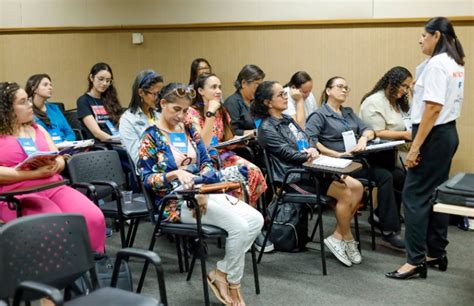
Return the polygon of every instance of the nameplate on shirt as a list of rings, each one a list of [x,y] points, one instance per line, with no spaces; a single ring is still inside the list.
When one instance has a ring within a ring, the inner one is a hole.
[[[262,121],[262,120],[263,119],[259,118],[254,120],[255,126],[257,129],[258,129]]]
[[[213,147],[217,145],[218,143],[218,137],[215,135],[213,135],[211,139],[210,146],[211,147]]]
[[[28,156],[38,151],[36,146],[32,138],[28,137],[18,137],[17,139],[19,143],[24,151]]]
[[[111,133],[112,136],[119,136],[119,131],[118,131],[110,120],[106,120],[105,123],[108,129]]]
[[[188,150],[188,145],[187,141],[186,134],[181,132],[181,133],[175,132],[177,133],[169,133],[169,138],[172,145],[182,153],[185,154],[187,154]]]
[[[52,138],[52,139],[55,144],[60,143],[63,141],[63,140],[58,130],[58,129],[54,128],[56,129],[51,129],[49,132]]]
[[[97,122],[102,124],[109,120],[109,115],[103,105],[91,105],[92,112],[94,113],[95,118]]]

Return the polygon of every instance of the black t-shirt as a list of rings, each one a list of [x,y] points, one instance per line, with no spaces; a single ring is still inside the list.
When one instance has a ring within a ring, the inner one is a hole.
[[[101,129],[101,130],[110,135],[112,134],[107,126],[106,121],[110,121],[110,117],[106,111],[102,100],[93,97],[86,93],[78,98],[77,102],[77,116],[80,122],[82,131],[85,133],[87,139],[95,138],[83,122],[83,118],[89,115],[93,116]]]
[[[255,124],[250,114],[250,110],[243,98],[238,90],[234,94],[230,96],[225,100],[224,105],[228,111],[230,115],[231,119],[231,124],[234,131],[234,134],[240,136],[244,134],[244,130],[251,130],[255,129]]]

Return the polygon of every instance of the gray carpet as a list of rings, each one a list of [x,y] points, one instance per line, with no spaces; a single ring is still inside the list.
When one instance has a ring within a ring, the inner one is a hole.
[[[372,251],[370,247],[370,228],[367,222],[367,216],[362,215],[359,220],[360,225],[363,263],[345,268],[326,248],[328,276],[322,276],[319,243],[310,243],[307,251],[299,253],[288,253],[276,252],[272,254],[265,254],[259,267],[261,294],[255,295],[250,252],[246,257],[245,274],[242,283],[244,296],[248,305],[434,305],[474,305],[474,233],[462,231],[451,225],[449,229],[450,243],[448,247],[449,266],[447,272],[430,269],[426,280],[416,279],[401,281],[386,279],[384,273],[395,269],[405,261],[404,253],[383,246],[380,237],[377,237],[377,251]],[[187,282],[185,274],[179,274],[175,245],[165,237],[159,237],[155,249],[163,261],[169,305],[203,305],[204,300],[198,260],[191,281]],[[138,230],[135,247],[147,248],[153,228],[150,223],[142,223]],[[207,262],[208,270],[213,268],[217,260],[223,256],[223,249],[218,249],[214,241],[209,241],[209,256]],[[157,296],[157,285],[155,273],[150,269],[147,276],[143,293],[148,295]],[[328,211],[324,215],[325,236],[330,234],[335,221],[332,212]],[[107,242],[108,252],[114,254],[119,246],[119,234],[115,233]],[[142,267],[137,263],[130,264],[136,279]],[[217,300],[210,291],[211,305],[219,305]]]

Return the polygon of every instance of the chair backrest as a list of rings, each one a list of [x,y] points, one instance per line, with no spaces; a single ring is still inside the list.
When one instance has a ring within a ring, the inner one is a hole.
[[[75,154],[67,161],[67,167],[69,174],[69,178],[72,183],[85,182],[89,182],[95,180],[100,180],[113,181],[119,186],[123,186],[126,182],[118,153],[113,150],[106,150],[102,151],[94,151]]]
[[[8,223],[0,228],[0,299],[5,299],[12,296],[17,285],[23,281],[35,281],[43,283],[62,289],[70,284],[81,275],[95,267],[84,216],[73,214],[40,214],[32,216],[22,217]]]
[[[81,129],[82,127],[79,120],[77,116],[77,109],[73,109],[65,112],[64,115],[66,119],[71,127],[77,129]]]
[[[266,170],[267,180],[267,185],[271,186],[274,195],[275,193],[276,195],[276,187],[274,181],[274,172],[272,163],[271,158],[266,150],[262,148],[263,152],[263,156]]]

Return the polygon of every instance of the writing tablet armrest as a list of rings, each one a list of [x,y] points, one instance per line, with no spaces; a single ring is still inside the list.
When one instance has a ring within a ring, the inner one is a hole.
[[[0,196],[7,198],[10,198],[19,195],[34,193],[53,188],[68,184],[68,180],[61,180],[61,181],[50,183],[37,185],[23,188],[16,189],[0,193]]]

